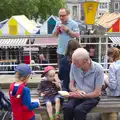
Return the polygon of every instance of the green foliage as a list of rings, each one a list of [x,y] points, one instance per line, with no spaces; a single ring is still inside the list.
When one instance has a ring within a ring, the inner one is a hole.
[[[46,19],[49,15],[58,15],[58,13],[59,9],[65,6],[65,4],[64,0],[40,0],[40,2],[38,6],[39,6],[39,15],[40,15],[42,19]]]
[[[36,19],[39,15],[41,18],[41,19],[45,20],[48,16],[52,15],[56,15],[58,14],[58,10],[63,7],[65,6],[65,1],[63,0],[0,0],[0,20],[3,20],[9,18],[14,15],[20,15],[24,14],[25,15],[29,18],[35,17]]]

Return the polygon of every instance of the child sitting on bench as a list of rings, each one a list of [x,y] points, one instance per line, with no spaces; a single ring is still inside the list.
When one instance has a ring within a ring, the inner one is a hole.
[[[52,66],[48,66],[44,68],[44,71],[41,77],[42,77],[42,79],[39,85],[38,86],[38,91],[41,97],[43,97],[43,99],[46,104],[48,114],[50,118],[50,120],[60,120],[60,107],[61,97],[58,93],[58,92],[60,89],[61,88],[59,83],[61,83],[57,81],[59,80],[56,80],[55,75],[55,70]],[[53,116],[53,110],[52,103],[56,104],[55,105],[55,107],[56,113],[55,111],[55,116]]]

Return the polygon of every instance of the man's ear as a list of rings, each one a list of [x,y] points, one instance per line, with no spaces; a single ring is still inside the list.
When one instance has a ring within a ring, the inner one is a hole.
[[[90,65],[91,61],[90,58],[89,60],[88,58],[87,61]]]

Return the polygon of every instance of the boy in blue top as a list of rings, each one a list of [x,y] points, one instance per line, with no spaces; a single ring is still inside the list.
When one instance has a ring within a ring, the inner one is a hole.
[[[32,110],[38,107],[39,107],[39,102],[31,102],[30,91],[28,87],[26,86],[26,82],[27,83],[31,73],[31,71],[30,67],[26,64],[21,64],[16,67],[15,72],[16,82],[15,82],[10,85],[9,92],[10,99],[13,115],[14,120],[35,120],[35,116],[33,111]]]

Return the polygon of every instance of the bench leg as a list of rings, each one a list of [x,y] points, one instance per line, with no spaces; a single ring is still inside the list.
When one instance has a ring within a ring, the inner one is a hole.
[[[114,112],[112,113],[102,113],[101,118],[103,120],[118,120],[118,113]]]

